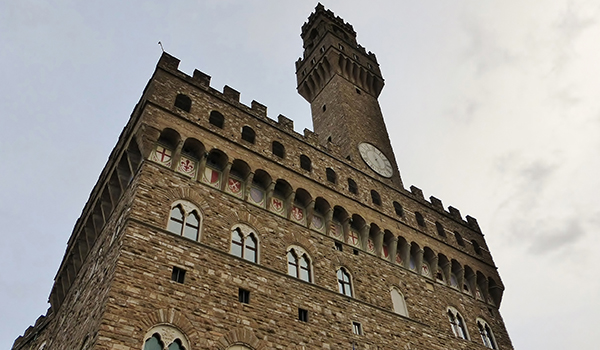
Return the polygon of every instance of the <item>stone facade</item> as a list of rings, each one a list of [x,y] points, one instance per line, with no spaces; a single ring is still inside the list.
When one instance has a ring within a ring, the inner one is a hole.
[[[498,309],[504,288],[476,220],[451,207],[446,211],[441,201],[433,197],[426,201],[418,188],[403,189],[377,99],[384,82],[374,55],[357,44],[352,27],[319,5],[302,29],[306,56],[297,63],[300,93],[312,103],[316,134],[306,129],[303,135],[293,131],[293,122],[281,115],[277,121],[267,118],[267,108],[254,100],[250,107],[240,103],[238,92],[226,86],[221,93],[210,86],[210,76],[196,70],[192,77],[178,71],[178,60],[165,52],[110,157],[76,225],[50,295],[51,309],[14,342],[13,349],[143,349],[146,341],[154,337],[167,346],[190,349],[483,349],[486,336],[494,342],[487,347],[513,349]],[[355,148],[360,141],[376,145],[394,164],[394,174],[386,179],[370,169]],[[232,229],[242,226],[256,240],[255,258],[233,254]],[[288,252],[292,247],[306,255],[310,277],[290,276]],[[351,296],[340,293],[338,270],[348,273]],[[460,314],[463,326],[453,324],[448,310]],[[283,157],[272,152],[275,141],[284,147]],[[183,211],[182,231],[178,231],[177,210]],[[301,167],[300,156],[311,159],[308,170]],[[356,184],[357,192],[348,187],[348,178]],[[193,223],[191,212],[198,216],[198,224]],[[351,67],[347,60],[363,62]],[[248,299],[241,298],[240,292],[249,293]]]

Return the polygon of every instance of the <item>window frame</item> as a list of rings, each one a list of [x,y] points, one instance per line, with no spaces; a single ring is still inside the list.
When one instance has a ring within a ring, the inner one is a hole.
[[[189,240],[199,242],[201,238],[203,219],[202,212],[193,204],[185,200],[178,200],[171,205],[167,221],[166,230],[171,233],[180,236]],[[194,238],[189,237],[186,233],[188,227],[193,229],[196,237]],[[177,208],[182,216],[181,219],[173,217],[173,211]],[[196,226],[188,223],[188,218],[193,217],[197,222]],[[172,222],[176,223],[179,229],[175,230],[172,226]]]
[[[230,231],[230,246],[229,253],[234,256],[245,260],[252,263],[258,264],[260,255],[260,242],[256,230],[248,225],[240,223],[233,226]],[[236,232],[241,237],[241,241],[234,240],[234,235]],[[249,242],[253,242],[254,246],[249,245]],[[233,249],[235,245],[236,250]]]
[[[352,286],[352,277],[349,271],[345,267],[341,267],[336,271],[336,275],[338,283],[338,292],[343,295],[350,297],[353,297],[354,294]],[[347,280],[343,280],[345,276]]]

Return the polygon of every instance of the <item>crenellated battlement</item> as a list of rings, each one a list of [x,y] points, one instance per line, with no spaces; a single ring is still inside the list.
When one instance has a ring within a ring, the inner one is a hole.
[[[179,59],[165,52],[161,56],[157,66],[174,74],[196,86],[213,94],[225,100],[251,115],[286,133],[303,142],[310,145],[348,165],[354,166],[343,157],[339,146],[334,143],[330,142],[324,145],[319,142],[319,135],[308,129],[304,129],[303,134],[294,131],[294,121],[281,114],[275,120],[268,117],[267,113],[268,107],[254,100],[251,102],[250,106],[243,104],[240,100],[241,93],[227,85],[223,87],[222,91],[212,88],[210,84],[211,77],[205,73],[196,69],[191,77],[178,69],[180,61]],[[441,200],[432,195],[428,200],[424,198],[423,191],[414,185],[409,190],[401,189],[405,194],[417,201],[455,221],[467,226],[480,234],[482,234],[476,219],[467,215],[464,220],[458,208],[450,206],[445,209]]]
[[[308,35],[312,26],[317,19],[319,15],[323,15],[330,20],[340,27],[344,29],[354,37],[356,37],[356,33],[353,28],[351,24],[346,22],[340,17],[335,15],[333,11],[327,9],[319,2],[316,7],[314,12],[309,16],[308,21],[303,24],[302,28],[302,32],[301,36],[304,38],[307,34]]]

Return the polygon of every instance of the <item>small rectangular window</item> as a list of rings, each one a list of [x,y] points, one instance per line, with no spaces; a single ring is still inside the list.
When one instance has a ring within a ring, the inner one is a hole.
[[[240,288],[239,291],[238,295],[238,299],[240,303],[249,304],[250,300],[250,291]]]
[[[358,322],[353,321],[352,324],[353,334],[358,335],[362,335],[362,327],[360,323]]]
[[[302,309],[303,308],[299,308],[298,311],[298,319],[303,322],[308,322],[308,310]]]
[[[335,244],[335,249],[338,251],[343,251],[343,246],[341,242],[337,242],[337,241],[333,244]]]
[[[359,250],[357,249],[353,249],[354,256],[355,255],[359,255]]]
[[[185,273],[186,272],[185,270],[178,267],[174,266],[172,270],[172,274],[171,279],[176,282],[184,284]]]

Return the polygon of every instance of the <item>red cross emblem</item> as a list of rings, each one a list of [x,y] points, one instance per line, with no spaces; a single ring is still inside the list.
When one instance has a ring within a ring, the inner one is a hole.
[[[352,245],[357,246],[359,241],[359,238],[356,232],[352,231],[350,231],[348,238],[348,243]]]
[[[239,193],[241,189],[241,182],[237,180],[230,178],[228,180],[228,187],[231,192],[235,194]]]
[[[156,148],[155,155],[155,159],[160,162],[165,164],[171,161],[171,151],[161,146],[157,146]]]

